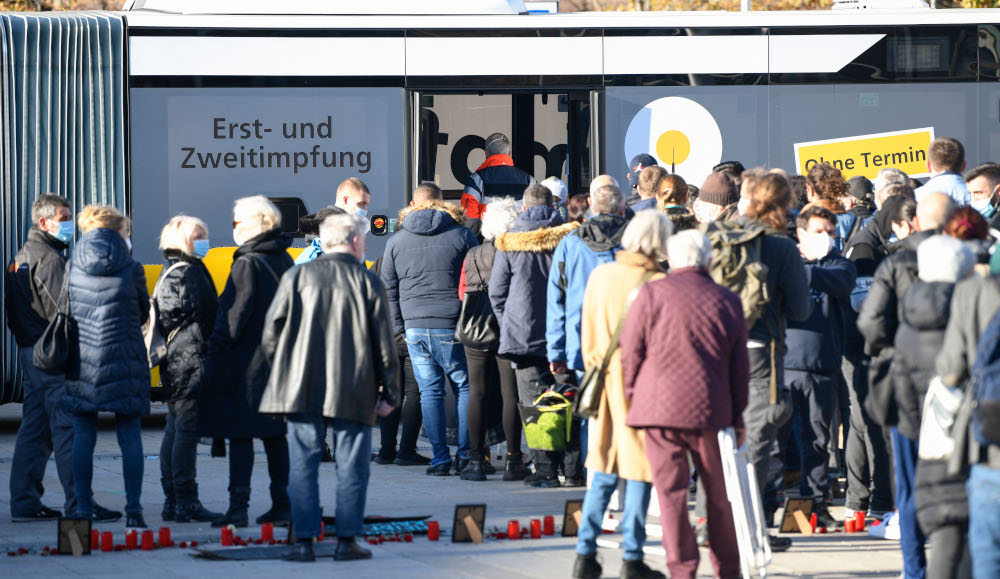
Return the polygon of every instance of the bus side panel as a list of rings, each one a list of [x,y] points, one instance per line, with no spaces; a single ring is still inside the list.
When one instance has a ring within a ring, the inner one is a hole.
[[[403,96],[401,88],[131,88],[131,182],[135,256],[143,263],[158,263],[163,260],[157,248],[160,229],[174,215],[183,213],[199,217],[207,222],[213,247],[232,246],[232,202],[239,197],[258,194],[274,197],[298,197],[311,213],[334,203],[337,185],[349,176],[362,179],[373,192],[368,214],[394,217],[404,203],[404,145]],[[381,255],[388,236],[368,236],[368,255]]]

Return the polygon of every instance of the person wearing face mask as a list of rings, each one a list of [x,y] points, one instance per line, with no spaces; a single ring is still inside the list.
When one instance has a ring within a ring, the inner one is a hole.
[[[67,310],[76,322],[78,339],[67,370],[66,390],[62,402],[63,409],[73,416],[73,476],[77,501],[76,518],[94,518],[97,512],[93,502],[93,456],[96,443],[99,412],[114,412],[118,443],[121,449],[126,503],[127,528],[146,528],[140,504],[144,464],[140,419],[150,411],[150,378],[148,357],[141,329],[149,316],[150,304],[143,267],[131,258],[126,242],[130,231],[130,220],[113,207],[88,206],[79,214],[78,223],[83,236],[77,241],[66,275]]]
[[[1000,212],[998,208],[1000,204],[1000,164],[988,163],[976,167],[965,173],[964,178],[971,197],[970,205],[980,213],[987,221],[991,229],[1000,230]]]
[[[826,506],[826,501],[831,498],[828,473],[829,453],[828,449],[843,355],[844,309],[855,283],[856,271],[853,263],[840,255],[834,248],[833,237],[836,231],[837,216],[821,205],[803,208],[796,221],[799,248],[804,264],[812,305],[811,315],[804,321],[790,321],[786,331],[787,350],[784,357],[785,382],[789,389],[795,416],[780,428],[772,456],[779,460],[784,457],[792,435],[794,421],[799,420],[801,436],[799,441],[801,471],[800,496],[817,500],[812,511],[817,514],[819,526],[832,527],[835,523]],[[784,471],[777,471],[770,482],[772,488],[780,489]]]
[[[736,211],[728,215],[725,219],[727,221],[735,221],[747,214],[751,203],[752,193],[759,181],[767,172],[761,167],[756,167],[744,171],[741,177],[739,199],[736,206]]]
[[[347,213],[363,218],[367,218],[369,205],[371,200],[371,194],[368,187],[364,182],[357,178],[352,177],[341,182],[337,189],[335,206]]]
[[[698,197],[694,201],[692,208],[695,217],[699,223],[708,223],[716,220],[725,221],[729,215],[737,214],[737,204],[740,199],[739,190],[733,178],[723,172],[715,172],[708,176],[701,187]]]
[[[199,432],[202,436],[221,437],[230,439],[229,483],[230,503],[226,514],[212,523],[216,528],[231,524],[237,527],[247,527],[251,477],[254,460],[253,438],[261,438],[267,458],[272,508],[256,519],[257,525],[266,522],[285,524],[292,518],[288,495],[289,459],[285,425],[281,417],[262,414],[257,410],[269,375],[269,367],[261,347],[265,316],[281,277],[294,264],[287,251],[292,239],[282,232],[280,211],[264,196],[253,196],[237,199],[233,212],[233,237],[238,245],[224,290],[219,299],[219,310],[208,344],[207,380],[199,398]]]
[[[223,514],[209,511],[199,502],[196,478],[196,454],[199,438],[197,430],[198,394],[205,380],[205,360],[208,338],[214,326],[218,305],[218,296],[210,275],[202,260],[209,252],[208,228],[203,221],[194,217],[180,215],[171,219],[161,232],[160,245],[166,263],[152,296],[156,304],[161,335],[168,337],[166,356],[160,364],[160,377],[167,394],[168,415],[160,450],[161,482],[165,498],[162,513],[162,520],[182,522],[194,521],[205,522],[219,518]]]
[[[66,261],[65,252],[74,235],[74,225],[68,201],[59,195],[43,194],[35,201],[31,209],[32,226],[22,247],[8,266],[5,287],[6,320],[19,349],[18,355],[24,375],[22,417],[15,444],[10,480],[10,503],[12,522],[23,522],[58,519],[62,513],[41,504],[45,469],[50,455],[55,454],[56,469],[65,494],[65,513],[70,516],[76,509],[72,469],[73,426],[70,416],[63,411],[60,404],[65,388],[65,376],[45,374],[32,364],[32,348],[58,310],[58,300],[63,283]],[[95,505],[95,521],[106,522],[117,520],[122,514]]]

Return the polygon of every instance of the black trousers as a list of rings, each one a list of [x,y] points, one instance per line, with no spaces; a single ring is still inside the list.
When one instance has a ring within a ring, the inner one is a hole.
[[[929,536],[930,550],[926,572],[927,578],[940,579],[964,579],[972,577],[970,552],[968,548],[967,525],[946,525],[933,530]]]
[[[829,447],[830,427],[834,416],[838,383],[837,376],[790,370],[784,370],[796,416],[779,428],[777,441],[773,448],[772,456],[778,461],[784,460],[792,435],[793,421],[798,418],[800,427],[798,446],[802,476],[800,484],[801,497],[824,499],[829,498]],[[769,489],[776,494],[783,486],[783,469],[772,473]]]
[[[197,498],[196,475],[196,466],[197,446],[199,439],[197,428],[197,399],[183,399],[168,403],[168,414],[160,450],[161,480],[165,493],[170,499],[175,497],[180,501],[189,501]]]
[[[554,452],[537,450],[533,453],[536,472],[544,478],[555,478],[557,474],[557,466],[561,461],[566,479],[584,479],[584,472],[579,429],[579,422],[574,420],[572,430],[571,441],[564,452]],[[545,358],[521,358],[513,361],[519,397],[521,404],[529,405],[533,403],[545,388],[538,388],[537,382],[540,377],[549,372],[549,364]]]
[[[749,461],[753,465],[760,489],[765,515],[770,517],[779,506],[777,495],[767,483],[773,478],[771,473],[783,471],[783,462],[773,455],[772,451],[777,439],[778,429],[788,421],[791,415],[790,396],[784,385],[783,351],[776,349],[773,356],[774,372],[779,394],[779,404],[771,404],[772,353],[770,345],[756,348],[748,348],[750,372],[748,404],[743,414],[749,448]]]
[[[846,445],[847,487],[845,506],[856,511],[863,511],[870,508],[875,511],[891,511],[894,507],[892,484],[893,473],[888,431],[875,422],[863,405],[869,393],[869,358],[859,353],[847,353],[844,358],[843,371],[849,386],[851,428],[847,434]]]
[[[267,459],[268,471],[270,479],[270,492],[273,503],[288,501],[287,489],[289,481],[289,451],[285,435],[262,439]],[[249,489],[254,461],[253,439],[247,438],[230,439],[230,461],[229,465],[230,479],[230,490],[241,487]]]
[[[522,427],[518,416],[517,405],[519,398],[515,374],[510,361],[497,357],[495,351],[478,350],[466,347],[465,351],[467,363],[470,388],[467,415],[470,445],[470,458],[481,458],[485,452],[485,434],[488,427],[496,423],[495,417],[499,416],[510,454],[520,456]]]
[[[401,355],[401,391],[403,395],[402,405],[388,416],[379,418],[380,442],[379,456],[388,460],[393,460],[397,455],[397,437],[402,429],[398,444],[399,453],[408,454],[415,454],[417,441],[422,423],[422,417],[419,388],[414,375],[412,364],[408,355]]]

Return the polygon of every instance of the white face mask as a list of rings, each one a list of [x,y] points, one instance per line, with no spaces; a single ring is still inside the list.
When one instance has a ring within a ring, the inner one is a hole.
[[[799,240],[805,254],[815,260],[821,259],[827,255],[833,247],[833,238],[826,232],[808,233],[801,235]]]
[[[738,212],[741,216],[745,214],[748,208],[751,200],[747,197],[741,197],[738,203],[737,208]]]
[[[126,244],[129,251],[131,251],[133,246],[132,247],[132,242],[130,237],[126,237],[125,240],[124,240]]]
[[[233,229],[233,239],[237,246],[241,246],[246,240],[239,232],[238,229]]]

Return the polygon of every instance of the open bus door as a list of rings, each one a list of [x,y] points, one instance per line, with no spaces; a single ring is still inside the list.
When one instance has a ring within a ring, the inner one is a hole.
[[[565,183],[571,195],[588,191],[591,179],[603,169],[600,142],[601,90],[557,91],[473,92],[420,91],[410,93],[411,122],[408,181],[413,189],[421,182],[432,181],[442,188],[446,200],[460,200],[466,179],[485,161],[485,138],[493,133],[501,132],[511,140],[514,164],[530,174],[539,182],[548,177],[557,177]]]

